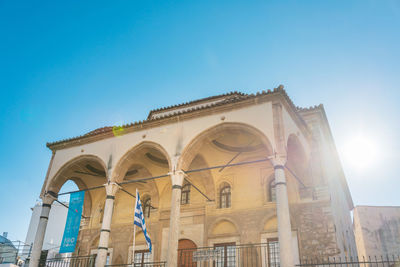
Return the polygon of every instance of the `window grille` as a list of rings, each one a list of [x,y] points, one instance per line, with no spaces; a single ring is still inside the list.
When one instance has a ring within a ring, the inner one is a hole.
[[[276,202],[276,191],[275,180],[273,180],[275,179],[271,180],[268,187],[270,188],[268,188],[269,196],[269,201],[272,202]]]
[[[150,198],[146,198],[143,202],[143,210],[144,216],[148,218],[150,217],[151,203],[151,198],[149,197]]]
[[[227,208],[231,207],[231,189],[230,185],[226,184],[221,188],[220,193],[220,208]]]
[[[214,247],[220,251],[221,255],[220,259],[216,260],[214,266],[217,267],[236,267],[236,247],[235,243],[223,243],[219,244],[215,244]]]
[[[181,205],[188,204],[190,203],[190,184],[188,183],[186,184],[182,187],[181,196]]]

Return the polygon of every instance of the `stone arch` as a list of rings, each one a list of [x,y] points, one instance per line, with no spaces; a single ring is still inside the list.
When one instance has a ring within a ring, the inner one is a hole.
[[[67,180],[74,180],[77,175],[75,174],[75,178],[71,179],[72,175],[67,172],[75,167],[79,167],[80,164],[85,164],[85,162],[92,162],[97,164],[97,166],[101,166],[101,171],[105,172],[104,180],[101,182],[105,183],[107,181],[106,178],[107,171],[106,165],[100,157],[93,155],[87,154],[89,155],[81,155],[72,159],[65,163],[49,181],[46,186],[45,192],[51,191],[55,193],[58,193],[62,186]],[[84,185],[84,183],[77,184],[79,188],[79,184]]]
[[[52,178],[48,183],[46,187],[45,193],[50,192],[54,193],[54,195],[57,195],[64,184],[68,181],[73,181],[77,186],[79,190],[83,190],[88,188],[94,185],[103,185],[106,181],[106,166],[102,159],[95,155],[82,155],[72,159],[63,165]],[[90,217],[92,208],[92,195],[90,191],[86,191],[85,196],[83,210],[83,216]],[[99,173],[93,173],[94,176],[89,175],[91,170],[86,169],[88,165]],[[100,171],[104,176],[100,175]],[[87,172],[87,175],[82,173]]]
[[[305,149],[301,141],[298,137],[298,136],[294,134],[290,134],[287,140],[287,151],[288,161],[291,160],[297,162],[298,162],[308,163],[309,157],[308,153],[306,155]]]
[[[276,210],[271,210],[267,212],[267,213],[259,223],[258,226],[259,232],[266,232],[266,230],[264,230],[265,227],[272,224],[276,218],[276,222],[277,224],[277,217]],[[290,210],[290,220],[292,229],[296,229],[296,212],[292,210]],[[276,224],[277,225],[276,229],[274,229],[277,233],[278,229],[278,225]]]
[[[210,225],[208,232],[208,236],[229,235],[239,235],[240,231],[239,230],[239,226],[235,221],[230,218],[226,217],[220,217]]]
[[[286,166],[301,179],[304,184],[310,184],[311,182],[310,178],[306,178],[311,176],[308,175],[310,170],[309,167],[309,155],[305,154],[305,149],[297,135],[293,134],[290,134],[287,141],[287,159]]]
[[[266,220],[266,221],[263,227],[263,231],[271,232],[272,231],[278,231],[278,225],[277,216],[273,216]]]
[[[268,151],[266,157],[271,156],[273,151],[271,143],[265,134],[254,126],[248,124],[235,122],[223,122],[206,129],[194,137],[185,147],[182,152],[178,162],[178,169],[186,170],[196,155],[196,153],[202,145],[202,141],[209,136],[213,134],[216,134],[221,131],[226,130],[245,130],[254,135],[260,138],[260,139]]]
[[[131,177],[133,177],[132,180],[151,177],[160,174],[165,174],[169,172],[171,168],[171,161],[167,152],[160,144],[149,141],[144,141],[129,149],[118,161],[115,165],[112,172],[111,180],[120,183],[127,182],[124,187],[134,186],[144,193],[147,193],[151,198],[152,206],[157,207],[159,206],[159,202],[160,196],[159,192],[160,190],[158,185],[155,180],[148,180],[142,183],[130,182],[126,180],[128,172],[134,172]],[[146,161],[151,163],[147,165]]]
[[[202,171],[195,174],[188,174],[188,179],[195,184],[197,184],[199,180],[200,181],[205,189],[205,191],[206,195],[213,199],[215,199],[216,195],[215,185],[215,181],[213,177],[212,172],[209,170],[204,170],[206,171]],[[189,165],[189,169],[197,169],[210,167],[207,161],[204,156],[200,153],[194,157],[194,158],[191,164]],[[197,175],[201,176],[201,179],[197,179],[192,181],[191,176],[194,176],[192,175]]]
[[[154,142],[148,141],[142,141],[142,142],[136,145],[127,151],[118,161],[114,168],[112,173],[111,180],[114,181],[121,182],[124,177],[128,169],[130,160],[129,159],[129,158],[133,153],[145,148],[154,149],[161,153],[165,158],[168,163],[168,170],[171,171],[171,160],[169,155],[167,151],[159,144]]]

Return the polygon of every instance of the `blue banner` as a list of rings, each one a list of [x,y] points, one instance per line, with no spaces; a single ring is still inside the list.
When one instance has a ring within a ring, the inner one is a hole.
[[[78,192],[72,193],[71,192],[70,197],[69,208],[66,223],[64,232],[60,249],[59,253],[70,253],[74,252],[78,236],[80,225],[83,206],[84,201],[84,197],[85,191]]]

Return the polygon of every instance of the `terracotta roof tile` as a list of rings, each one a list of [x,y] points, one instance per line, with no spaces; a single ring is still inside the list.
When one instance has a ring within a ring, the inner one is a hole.
[[[255,94],[245,94],[240,92],[234,91],[229,93],[205,98],[180,104],[161,108],[150,111],[147,119],[142,121],[138,121],[120,126],[112,126],[102,127],[89,132],[83,135],[58,141],[49,143],[46,143],[47,147],[51,148],[52,146],[70,142],[89,137],[113,132],[115,128],[116,129],[123,129],[145,124],[149,122],[160,120],[172,117],[179,115],[196,111],[224,105],[231,103],[239,102],[248,99],[255,98],[260,96],[267,95],[279,92],[283,95],[295,111],[302,111],[307,110],[302,108],[296,107],[286,93],[282,85],[281,85],[273,90],[262,91]],[[209,101],[224,97],[228,97],[222,101],[214,103],[210,103],[206,105],[202,106],[195,106],[195,107],[183,110],[179,110],[175,112],[167,113],[156,118],[151,118],[154,113],[156,114],[162,111],[174,110],[173,109]]]

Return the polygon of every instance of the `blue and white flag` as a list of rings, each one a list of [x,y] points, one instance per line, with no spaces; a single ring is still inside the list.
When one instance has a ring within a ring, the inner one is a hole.
[[[141,227],[150,252],[152,251],[152,247],[151,240],[147,232],[145,221],[144,213],[143,212],[142,205],[140,199],[139,193],[140,192],[136,191],[136,200],[134,218],[134,225]]]

